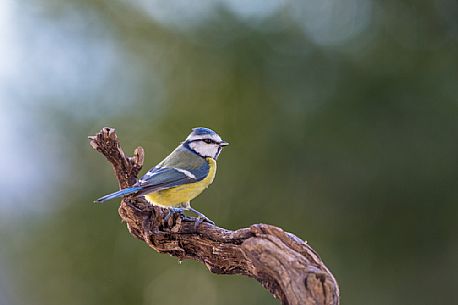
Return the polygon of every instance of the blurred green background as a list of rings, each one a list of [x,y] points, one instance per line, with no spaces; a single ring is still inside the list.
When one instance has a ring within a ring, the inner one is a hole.
[[[183,304],[277,304],[257,282],[240,276],[220,276],[209,273],[202,264],[157,254],[130,236],[117,214],[118,201],[96,206],[91,201],[118,188],[110,165],[89,147],[87,137],[105,126],[115,127],[127,153],[141,144],[146,150],[145,171],[163,158],[197,125],[213,128],[231,143],[219,158],[219,170],[213,186],[192,203],[220,226],[234,229],[260,222],[274,224],[308,241],[320,254],[340,283],[342,304],[455,304],[458,281],[458,4],[455,0],[416,1],[336,0],[314,1],[259,0],[173,1],[143,0],[36,0],[24,2],[6,0],[0,1],[0,171],[0,305]]]

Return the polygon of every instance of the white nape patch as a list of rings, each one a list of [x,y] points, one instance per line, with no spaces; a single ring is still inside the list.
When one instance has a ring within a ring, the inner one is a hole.
[[[194,175],[190,172],[186,170],[178,168],[173,168],[176,170],[184,174],[188,177],[192,179],[196,179],[196,176]]]
[[[218,144],[216,144],[212,143],[208,144],[202,141],[197,141],[193,142],[189,143],[190,148],[197,152],[200,156],[205,157],[211,157],[214,159],[216,159],[218,155],[219,148],[220,148]]]

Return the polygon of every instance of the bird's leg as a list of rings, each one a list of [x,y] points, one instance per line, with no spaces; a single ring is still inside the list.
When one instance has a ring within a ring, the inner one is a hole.
[[[174,207],[170,207],[169,209],[168,207],[168,213],[164,218],[164,222],[168,222],[169,219],[173,214],[178,213],[181,215],[182,215],[184,209],[180,207],[178,208]]]
[[[200,212],[194,209],[190,206],[189,205],[186,209],[190,211],[191,211],[197,215],[198,215],[196,225],[197,226],[203,221],[207,222],[214,225],[215,223],[212,221],[210,219]]]

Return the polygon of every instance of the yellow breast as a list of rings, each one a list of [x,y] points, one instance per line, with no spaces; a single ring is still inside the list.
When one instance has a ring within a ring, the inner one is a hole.
[[[216,172],[217,167],[214,159],[207,157],[206,159],[208,163],[209,167],[209,171],[207,177],[200,181],[193,183],[186,184],[178,186],[168,189],[159,191],[145,195],[145,197],[151,204],[160,206],[169,207],[176,207],[185,204],[195,198],[213,182]]]

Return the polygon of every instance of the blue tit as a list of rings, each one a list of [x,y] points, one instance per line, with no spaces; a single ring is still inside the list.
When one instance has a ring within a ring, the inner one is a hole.
[[[150,204],[159,206],[169,208],[171,213],[185,209],[190,210],[197,214],[201,218],[208,220],[203,214],[190,207],[190,201],[200,194],[213,182],[216,172],[217,166],[216,161],[222,150],[228,143],[222,140],[218,134],[209,128],[198,127],[193,129],[187,138],[176,149],[157,165],[151,169],[135,184],[131,187],[106,195],[96,200],[96,204],[115,198],[129,195],[140,196],[144,196]]]

